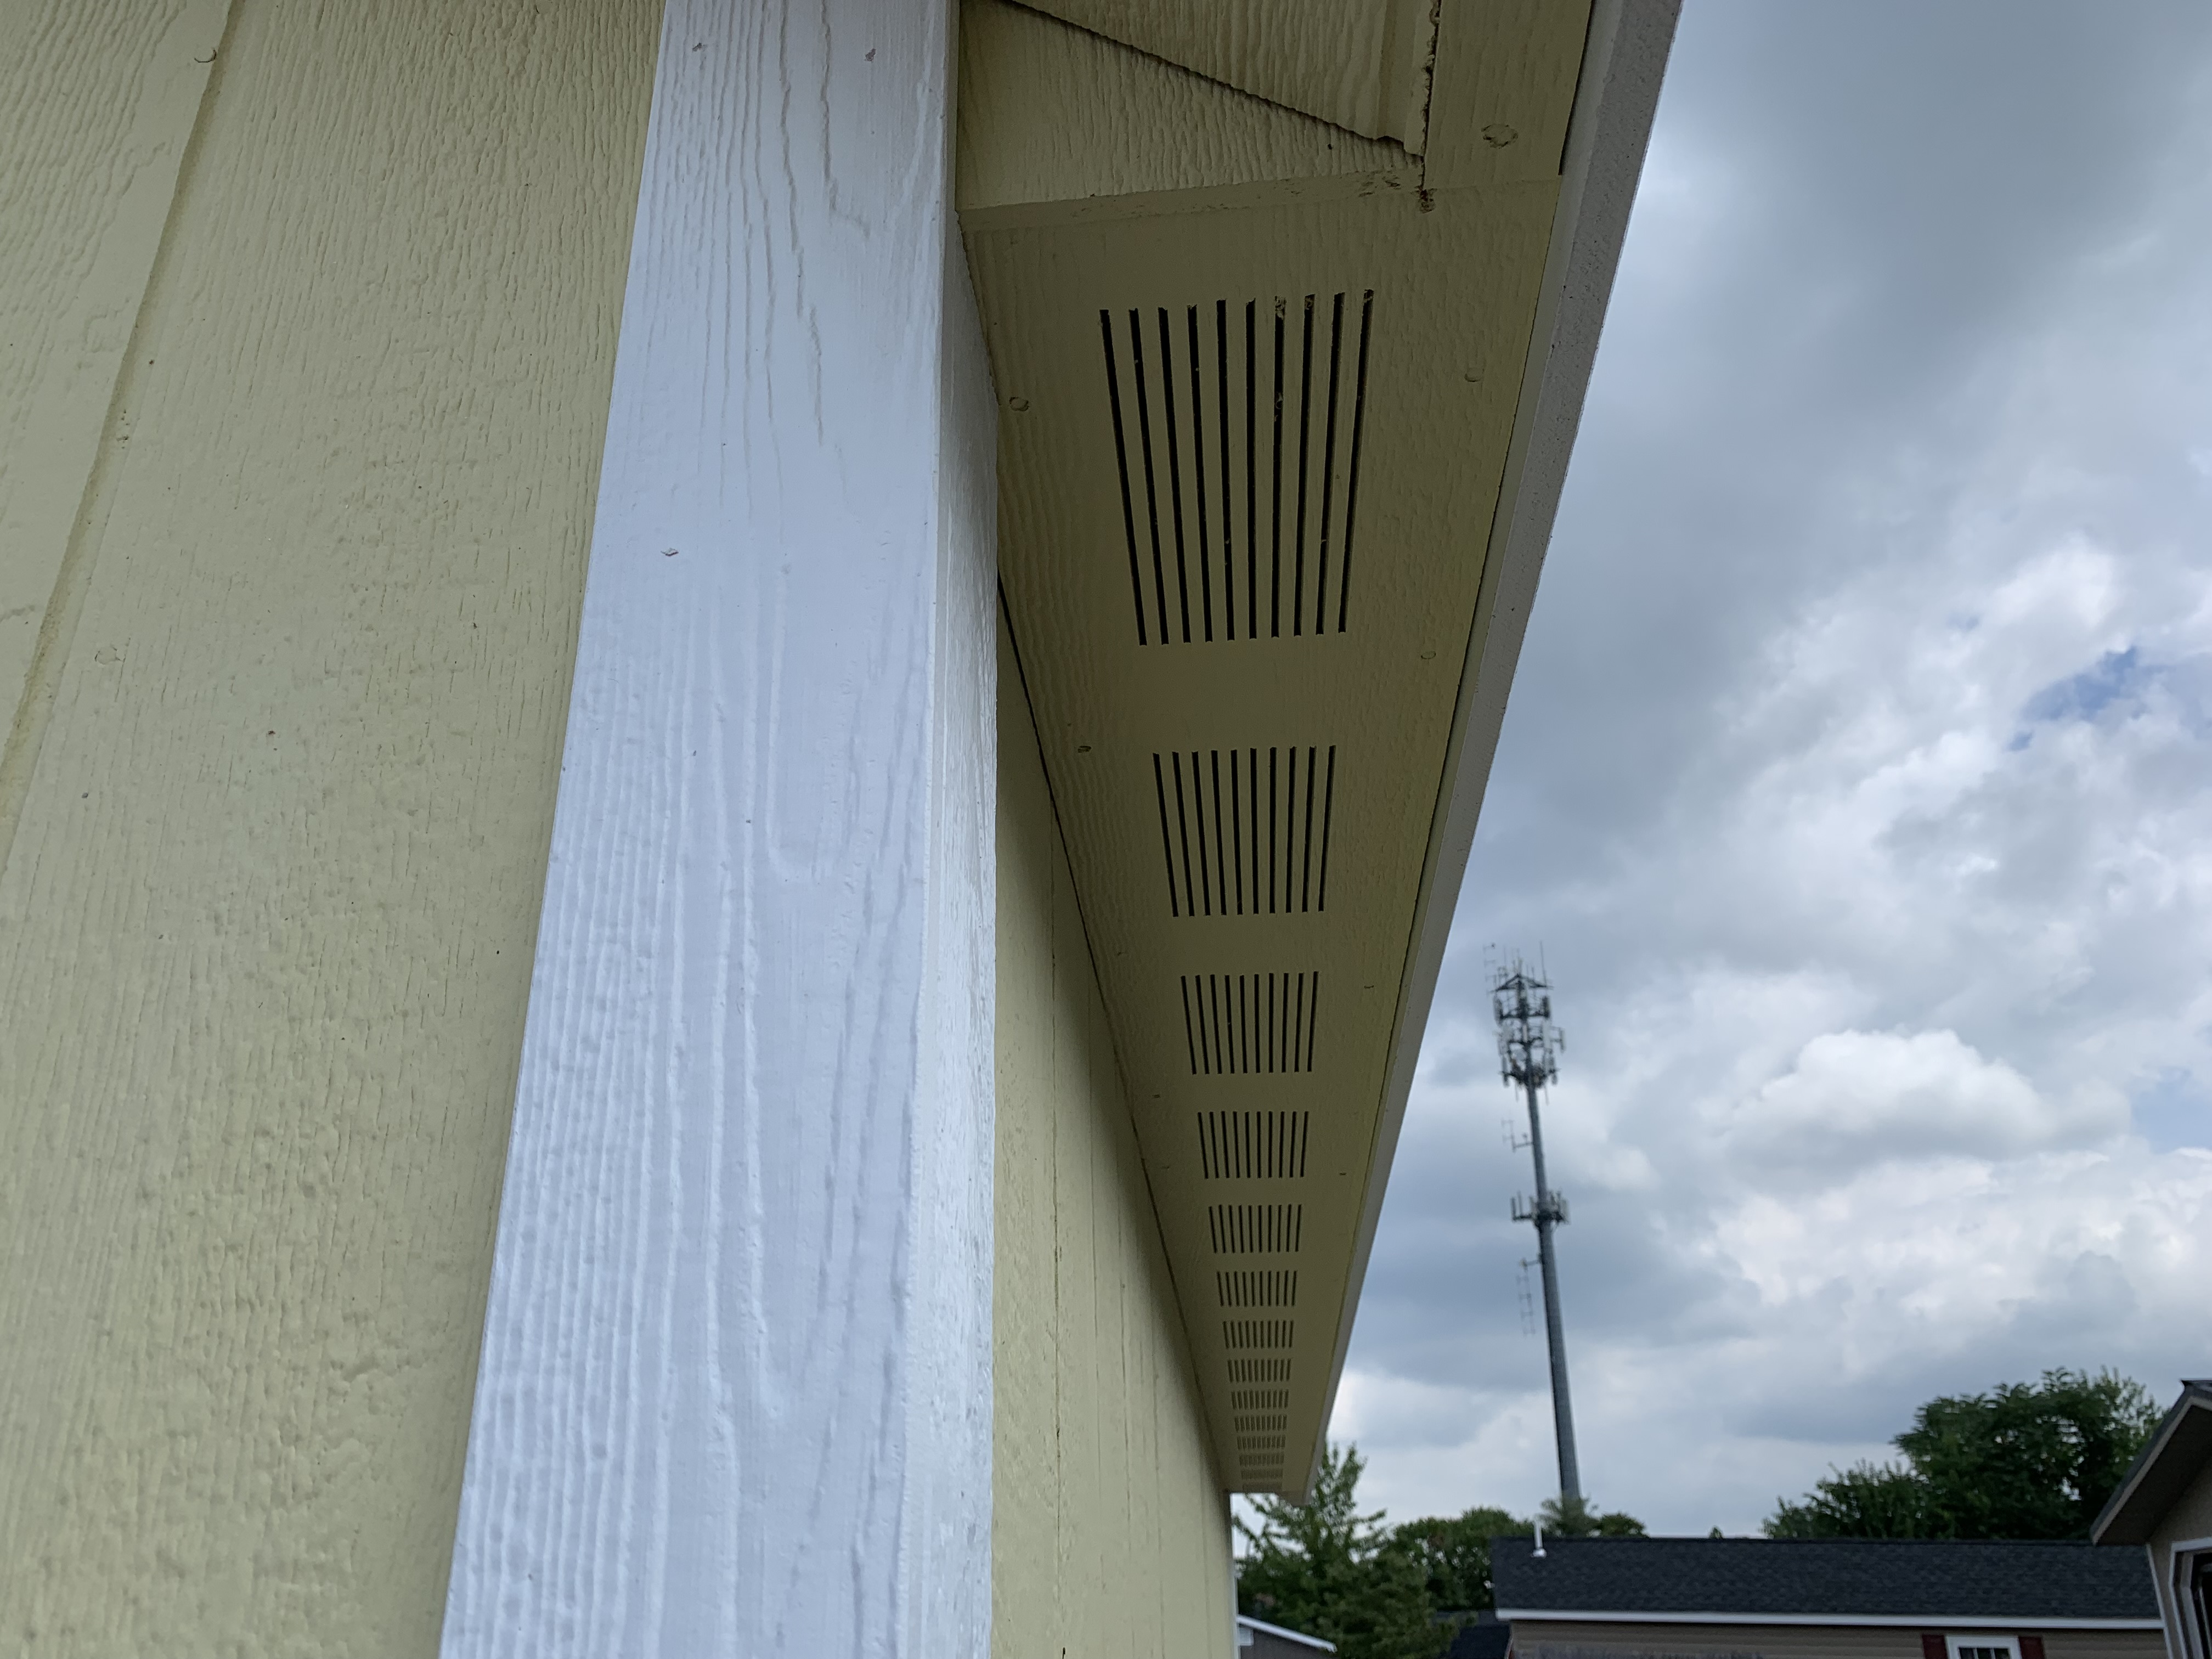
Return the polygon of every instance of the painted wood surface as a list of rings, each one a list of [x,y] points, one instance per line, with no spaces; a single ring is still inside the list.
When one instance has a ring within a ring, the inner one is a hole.
[[[971,1655],[988,1646],[990,1470],[993,417],[987,373],[951,221],[951,21],[945,7],[874,0],[756,7],[678,0],[664,27],[444,1644],[448,1655]]]
[[[1625,116],[1603,107],[1617,77],[1598,64],[1582,123],[1633,137],[1587,237],[1561,204],[1563,149],[1583,59],[1585,11],[1512,3],[1447,9],[1435,76],[1450,123],[1489,122],[1443,186],[1433,139],[1428,166],[1258,181],[1249,172],[1289,162],[1293,116],[1099,40],[1080,47],[1036,20],[969,57],[970,136],[1028,159],[1018,199],[963,205],[1004,406],[1003,582],[1159,1214],[1224,1472],[1239,1490],[1303,1492],[1329,1415],[1449,910],[1489,757],[1565,459],[1624,216],[1666,40],[1639,44]],[[1206,144],[1171,179],[1144,149],[1154,112],[1200,88],[1235,143]],[[1090,169],[1064,161],[1052,132],[1090,136]],[[1304,1054],[1281,1064],[1270,1020],[1304,1034]]]
[[[1228,1516],[1120,1070],[1012,646],[1002,633],[999,727],[996,1206],[992,1652],[1008,1659],[1051,1654],[1224,1656],[1231,1650],[1232,1603]]]
[[[1083,200],[963,210],[1004,403],[1003,580],[1115,1031],[1223,1471],[1237,1489],[1301,1492],[1324,1425],[1364,1208],[1388,1176],[1376,1144],[1400,996],[1554,213],[1556,184],[1546,179],[1434,194],[1365,180],[1351,190],[1299,197],[1265,185],[1146,197],[1144,215],[1101,216]],[[1200,1049],[1258,986],[1298,988],[1277,1024],[1318,1032],[1291,1065],[1200,1063]],[[1213,1227],[1218,1205],[1248,1214],[1290,1205],[1303,1219],[1298,1249],[1224,1249]],[[1294,1139],[1295,1158],[1217,1158],[1213,1139]],[[1269,867],[1301,870],[1295,903],[1273,872],[1264,906],[1255,874],[1262,841]]]
[[[966,0],[962,7],[957,202],[969,223],[977,211],[1026,204],[1064,204],[1092,198],[1121,198],[1115,210],[1127,213],[1129,199],[1161,193],[1321,179],[1385,178],[1410,191],[1417,179],[1401,145],[1358,135],[1004,0]]]
[[[79,593],[73,583],[55,605],[56,588],[106,426],[226,17],[224,0],[46,0],[0,8],[0,710],[12,718],[0,746],[0,864],[48,716]],[[43,656],[45,671],[31,688],[33,659]]]
[[[77,611],[0,886],[0,1649],[40,1653],[427,1653],[440,1626],[656,41],[651,0],[552,11],[506,0],[410,0],[322,8],[236,0],[145,298],[102,299],[79,333],[82,291],[62,280],[43,295],[50,366],[137,330],[102,446],[68,484]],[[62,18],[60,84],[112,88],[112,111],[40,104],[0,155],[0,174],[89,143],[88,171],[42,176],[157,196],[165,145],[113,135],[187,92],[151,94],[182,23],[154,3]],[[126,297],[146,240],[120,206],[68,269]],[[54,203],[33,183],[37,214],[98,216],[96,202]]]
[[[1431,0],[1037,0],[1036,9],[1150,55],[1194,70],[1212,79],[1367,137],[1395,138],[1419,153],[1430,64],[1437,33]]]
[[[1563,171],[1566,141],[1591,26],[1590,0],[1445,0],[1440,9],[1428,114],[1425,182],[1432,188],[1558,178]]]

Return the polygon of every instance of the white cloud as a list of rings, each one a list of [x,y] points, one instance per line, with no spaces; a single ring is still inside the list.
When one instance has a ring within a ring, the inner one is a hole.
[[[1486,942],[1547,946],[1572,1047],[1546,1115],[1554,1178],[1575,1200],[1560,1252],[1586,1485],[1663,1529],[1745,1528],[1835,1463],[1880,1454],[1919,1401],[2063,1366],[2115,1366],[2167,1393],[2212,1340],[2212,416],[2198,381],[2212,345],[2212,215],[2203,211],[2212,15],[2179,0],[2036,10],[1974,0],[1781,8],[1692,0],[1516,692],[1383,1217],[1335,1424],[1370,1456],[1370,1498],[1400,1516],[1540,1501],[1553,1480],[1543,1343],[1521,1334],[1516,1263],[1534,1243],[1504,1212],[1528,1170],[1497,1133],[1514,1100],[1496,1081],[1480,963]]]
[[[1910,1035],[1850,1030],[1823,1035],[1806,1044],[1790,1071],[1766,1084],[1730,1111],[1721,1136],[1726,1151],[1769,1167],[1781,1164],[1826,1178],[1844,1169],[1948,1152],[2014,1155],[2063,1139],[2108,1135],[2125,1127],[2125,1103],[2114,1091],[2100,1099],[2078,1096],[2069,1109],[2045,1099],[2012,1066],[1986,1059],[1948,1030]]]

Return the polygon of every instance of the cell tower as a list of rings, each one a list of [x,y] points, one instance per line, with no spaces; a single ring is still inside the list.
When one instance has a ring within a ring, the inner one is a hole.
[[[1544,1317],[1547,1339],[1561,1498],[1570,1505],[1582,1498],[1573,1427],[1553,1237],[1556,1227],[1569,1219],[1566,1201],[1547,1186],[1538,1091],[1555,1079],[1565,1036],[1553,1023],[1549,982],[1516,955],[1492,967],[1491,988],[1503,1080],[1523,1091],[1528,1121],[1526,1145],[1532,1152],[1535,1188],[1534,1200],[1517,1196],[1513,1202],[1513,1219],[1532,1221],[1537,1230]]]

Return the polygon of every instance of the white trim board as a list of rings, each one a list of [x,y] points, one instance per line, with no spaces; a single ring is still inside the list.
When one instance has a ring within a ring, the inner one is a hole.
[[[1747,1626],[1895,1627],[1927,1628],[1972,1632],[2068,1630],[2156,1630],[2163,1627],[2160,1619],[2069,1619],[2019,1615],[1939,1613],[1881,1615],[1863,1614],[1788,1614],[1706,1612],[1604,1612],[1500,1608],[1496,1614],[1500,1621],[1699,1624]]]
[[[945,0],[672,0],[665,15],[443,1641],[446,1656],[984,1653],[989,1629],[995,414],[950,210],[951,22]]]
[[[1338,1650],[1334,1644],[1240,1613],[1235,1616],[1235,1624],[1241,1628],[1266,1632],[1272,1637],[1318,1650],[1334,1653]]]

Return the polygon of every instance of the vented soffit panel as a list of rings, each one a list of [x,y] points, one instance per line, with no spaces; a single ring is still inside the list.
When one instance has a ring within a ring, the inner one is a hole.
[[[1616,201],[1577,295],[1570,259],[1579,173],[1560,163],[1587,36],[1604,46],[1619,33],[1617,8],[1553,4],[1529,11],[1521,58],[1493,32],[1486,75],[1516,87],[1522,131],[1557,132],[1548,165],[1504,144],[1452,185],[1398,144],[1346,131],[1018,7],[975,0],[963,9],[958,204],[1000,398],[1001,586],[1224,1483],[1235,1490],[1304,1492],[1319,1455],[1411,1071],[1627,206]],[[1630,191],[1673,15],[1656,5],[1626,138]],[[1576,313],[1590,337],[1560,349]]]

